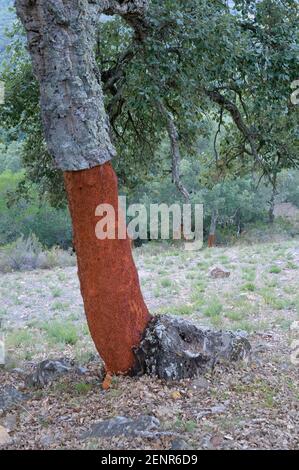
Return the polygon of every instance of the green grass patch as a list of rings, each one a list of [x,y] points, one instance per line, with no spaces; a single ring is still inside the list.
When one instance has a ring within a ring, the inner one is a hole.
[[[270,273],[273,274],[278,274],[282,272],[282,269],[280,267],[276,266],[271,266],[269,270]]]
[[[208,318],[219,316],[223,310],[223,306],[221,302],[217,299],[213,299],[203,310],[203,314],[207,317],[210,317]]]
[[[55,343],[61,343],[71,345],[75,345],[79,339],[77,330],[75,326],[69,322],[65,322],[55,321],[45,325],[44,329],[47,333],[48,338]]]

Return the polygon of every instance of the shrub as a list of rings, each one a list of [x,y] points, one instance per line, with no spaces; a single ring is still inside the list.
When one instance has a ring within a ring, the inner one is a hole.
[[[35,235],[31,234],[26,240],[23,235],[14,242],[8,245],[1,250],[0,266],[0,270],[4,271],[14,271],[29,270],[36,269],[39,265],[39,258],[42,252],[42,246]]]
[[[57,267],[61,268],[66,267],[76,266],[76,257],[70,249],[66,251],[56,246],[51,249],[47,251],[43,252],[40,258],[40,269],[51,269]]]
[[[76,257],[71,250],[65,251],[58,247],[54,247],[49,250],[44,250],[42,245],[34,234],[31,234],[27,239],[23,235],[14,242],[0,249],[0,272],[6,273],[13,271],[22,271],[38,269],[52,269],[56,267],[70,267],[76,265]]]

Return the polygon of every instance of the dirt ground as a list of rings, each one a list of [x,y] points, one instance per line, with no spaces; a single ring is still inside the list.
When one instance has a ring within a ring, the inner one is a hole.
[[[151,244],[134,251],[146,301],[152,313],[179,315],[199,325],[242,331],[252,343],[253,355],[249,362],[216,369],[203,378],[168,384],[149,377],[136,378],[118,377],[113,380],[112,387],[105,393],[101,388],[102,366],[88,334],[75,268],[60,269],[0,275],[0,317],[6,345],[6,366],[0,370],[0,390],[11,385],[29,396],[27,400],[16,405],[8,411],[0,411],[0,425],[8,431],[10,441],[0,448],[19,449],[72,448],[95,449],[170,449],[173,440],[179,436],[192,449],[295,449],[299,447],[299,378],[297,361],[291,360],[292,343],[299,338],[299,332],[294,327],[299,318],[298,270],[299,266],[299,239],[282,243],[209,249],[194,253],[184,251],[182,247]],[[136,417],[140,415],[149,415],[157,417],[165,434],[149,438],[142,436],[83,440],[82,435],[94,423],[117,416]],[[44,389],[37,390],[24,386],[24,375],[32,371],[37,363],[45,359],[67,357],[87,369],[82,373],[74,372],[67,374]],[[225,279],[212,279],[209,275],[209,268],[220,265],[229,270],[232,276]]]

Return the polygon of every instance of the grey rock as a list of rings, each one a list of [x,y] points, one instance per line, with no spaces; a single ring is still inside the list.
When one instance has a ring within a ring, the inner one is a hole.
[[[209,382],[203,377],[199,377],[191,382],[191,388],[197,390],[198,390],[202,389],[207,390],[210,386]]]
[[[251,346],[248,340],[231,331],[215,331],[198,327],[188,321],[175,317],[165,315],[155,317],[150,323],[139,346],[134,350],[137,361],[135,373],[152,375],[168,381],[197,377],[209,370],[213,369],[215,365],[223,362],[230,363],[235,361],[248,359],[251,352]]]
[[[19,403],[25,401],[29,399],[29,396],[21,392],[14,387],[12,386],[6,386],[0,388],[0,409],[6,412],[11,410],[12,409]]]
[[[178,439],[173,440],[171,444],[171,449],[169,450],[192,450],[190,446],[182,439],[178,438]]]
[[[14,368],[11,372],[19,375],[25,375],[25,371],[22,369],[18,368]]]
[[[225,412],[226,410],[226,406],[221,404],[212,407],[200,410],[196,415],[196,417],[198,420],[204,417],[205,416],[216,414],[221,414]]]
[[[5,428],[10,432],[14,431],[16,429],[17,425],[17,415],[15,414],[8,414],[5,418],[3,422]]]
[[[42,436],[40,440],[40,444],[44,447],[49,447],[54,444],[55,440],[54,436],[52,434],[49,434]]]
[[[25,384],[31,387],[42,388],[48,385],[54,380],[60,376],[66,374],[72,370],[72,366],[70,362],[64,359],[58,360],[45,360],[38,364],[34,373],[28,375],[25,379]]]
[[[76,372],[80,375],[83,375],[87,374],[88,370],[87,368],[79,366],[79,367],[76,368]]]
[[[215,266],[211,268],[209,272],[209,276],[213,278],[213,279],[217,279],[226,278],[230,277],[231,273],[229,271],[222,267],[218,266]]]
[[[141,435],[144,433],[152,433],[158,430],[160,426],[160,421],[156,418],[152,416],[141,416],[135,419],[127,418],[128,417],[117,416],[117,417],[97,423],[91,426],[91,430],[83,434],[82,439],[93,438],[107,438],[121,436],[136,436]]]

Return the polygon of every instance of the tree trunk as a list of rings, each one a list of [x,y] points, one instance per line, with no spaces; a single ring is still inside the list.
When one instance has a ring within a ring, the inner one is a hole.
[[[218,216],[218,212],[217,210],[213,210],[212,212],[211,219],[210,230],[208,240],[208,246],[209,248],[213,248],[215,246],[216,240],[216,231]]]
[[[118,217],[118,199],[117,178],[109,162],[116,153],[109,136],[109,124],[104,105],[100,74],[95,61],[96,25],[104,8],[120,8],[123,14],[127,9],[134,14],[134,10],[146,5],[145,0],[130,2],[74,0],[16,0],[17,11],[27,32],[29,50],[31,55],[35,74],[39,82],[41,111],[46,141],[50,152],[59,168],[64,171],[66,189],[71,213],[81,289],[89,328],[97,349],[109,373],[125,373],[134,367],[135,361],[132,348],[138,344],[151,317],[143,300],[128,238],[119,241],[116,232],[116,240],[98,240],[95,231],[97,220],[95,214],[97,206],[102,203],[111,203]]]
[[[96,219],[95,215],[96,207],[100,204],[109,204],[115,209],[116,217],[115,233],[118,234],[118,198],[117,179],[110,162],[92,169],[75,172],[64,172],[65,182],[73,224],[74,240],[78,261],[78,271],[87,319],[93,340],[109,372],[114,373],[127,373],[134,365],[134,358],[132,348],[138,345],[142,335],[150,319],[150,316],[143,300],[139,285],[138,275],[133,260],[129,238],[110,240],[98,240],[95,234]],[[127,229],[123,218],[124,230]]]
[[[274,213],[275,207],[275,202],[277,193],[276,186],[276,179],[275,181],[272,192],[270,201],[269,202],[269,209],[268,213],[269,219],[269,223],[272,224],[274,223],[275,217]]]

